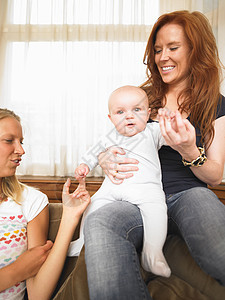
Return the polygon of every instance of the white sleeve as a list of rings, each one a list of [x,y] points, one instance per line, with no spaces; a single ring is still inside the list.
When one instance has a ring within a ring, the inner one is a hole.
[[[27,222],[29,222],[37,216],[48,204],[48,199],[46,195],[38,190],[37,190],[34,188],[26,186],[23,192],[23,196],[22,207],[23,213]]]
[[[79,162],[79,164],[83,163],[89,166],[90,171],[98,165],[98,155],[106,150],[106,142],[104,137],[103,137],[99,139],[97,143],[88,150],[81,158]]]
[[[160,126],[158,122],[152,122],[147,124],[150,128],[154,138],[154,140],[156,144],[157,149],[159,150],[163,145],[167,145],[164,138],[161,133],[160,128]]]

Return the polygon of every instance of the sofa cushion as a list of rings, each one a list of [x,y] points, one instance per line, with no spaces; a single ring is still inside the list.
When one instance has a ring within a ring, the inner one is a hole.
[[[218,282],[202,271],[191,256],[185,242],[180,237],[173,235],[167,236],[167,238],[164,248],[164,253],[172,272],[171,278],[158,277],[146,272],[142,268],[142,274],[145,282],[148,282],[148,286],[150,293],[154,300],[220,300],[225,299],[225,287],[221,286]],[[71,273],[74,268],[75,275],[74,287],[79,295],[83,294],[81,299],[77,294],[78,299],[86,300],[89,299],[88,294],[86,269],[83,249],[79,257],[75,268],[76,259],[74,257],[73,263],[70,262],[66,264],[59,282],[57,291],[66,279],[68,280],[67,276]],[[54,241],[58,230],[62,213],[62,204],[51,203],[49,206],[50,212],[49,234],[48,238]],[[78,237],[79,232],[79,228],[77,228],[74,235],[74,239]]]
[[[172,274],[186,282],[194,288],[198,289],[201,293],[207,296],[212,300],[220,300],[225,299],[225,287],[221,285],[214,279],[204,272],[197,264],[190,254],[188,248],[183,240],[179,237],[174,235],[170,235],[167,239],[164,249],[166,259],[167,259],[168,263],[171,268]]]
[[[150,294],[154,300],[211,300],[214,298],[210,298],[203,294],[197,289],[193,287],[186,282],[172,274],[169,278],[159,277],[148,284],[148,287]]]

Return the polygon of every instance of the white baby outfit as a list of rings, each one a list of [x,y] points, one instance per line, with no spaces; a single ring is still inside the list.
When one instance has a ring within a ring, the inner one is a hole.
[[[13,200],[9,198],[5,201],[0,204],[0,269],[10,264],[16,260],[21,254],[27,250],[27,223],[36,217],[44,208],[48,204],[48,200],[46,195],[35,189],[30,187],[25,187],[23,194],[23,200],[20,205]],[[13,299],[20,300],[24,299],[24,296],[26,285],[25,281],[18,283],[14,286],[0,292],[0,299]]]
[[[124,149],[127,157],[133,158],[139,160],[138,171],[133,172],[134,176],[124,180],[122,184],[117,185],[112,183],[106,175],[102,185],[92,198],[92,202],[85,212],[82,221],[79,239],[71,243],[68,253],[69,257],[78,255],[83,245],[83,227],[84,219],[92,212],[105,205],[114,201],[128,201],[138,206],[142,214],[144,229],[144,239],[142,255],[142,265],[146,270],[166,277],[170,275],[170,271],[162,252],[162,248],[164,244],[167,232],[167,207],[165,201],[165,196],[162,188],[161,175],[161,168],[158,153],[159,148],[165,143],[160,131],[158,122],[147,123],[145,130],[131,137],[126,137],[119,134],[114,128],[108,135],[103,138],[82,157],[81,163],[87,164],[91,171],[98,163],[98,155],[111,146],[118,146]]]

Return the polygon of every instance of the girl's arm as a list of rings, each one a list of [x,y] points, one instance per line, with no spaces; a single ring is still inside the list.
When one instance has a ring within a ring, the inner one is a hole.
[[[175,150],[179,152],[182,157],[186,160],[190,162],[198,157],[200,153],[197,147],[196,142],[195,128],[192,125],[187,119],[183,119],[178,111],[176,112],[173,120],[171,120],[163,110],[159,110],[159,121],[162,134],[166,141],[168,145],[172,147]],[[207,160],[202,166],[198,167],[190,167],[193,173],[202,181],[212,186],[218,185],[222,181],[225,159],[225,115],[215,120],[214,126],[215,130],[215,135],[213,140],[210,146],[206,152]],[[174,128],[174,124],[170,123],[175,122],[176,131]]]
[[[62,198],[63,202],[63,212],[60,225],[55,242],[48,257],[40,269],[36,276],[27,280],[27,287],[29,299],[40,299],[44,300],[50,298],[55,288],[63,268],[69,246],[75,229],[82,214],[90,202],[90,197],[85,188],[84,180],[81,180],[79,187],[73,194],[69,194],[70,179],[64,185]],[[42,243],[46,238],[46,220],[41,218],[43,217],[38,215],[38,219],[35,218],[29,227],[28,242],[31,237],[29,244],[31,247],[37,243]],[[37,234],[35,238],[33,234]]]
[[[9,265],[0,269],[0,292],[8,288],[37,274],[40,268],[46,259],[52,246],[52,242],[48,241],[44,246],[40,246],[32,248],[28,250],[18,257],[16,261]]]

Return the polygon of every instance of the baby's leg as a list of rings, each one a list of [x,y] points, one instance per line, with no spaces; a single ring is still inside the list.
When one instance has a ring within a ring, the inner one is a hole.
[[[163,254],[162,249],[166,238],[167,232],[167,208],[165,203],[161,202],[162,203],[142,203],[138,205],[140,209],[143,220],[144,230],[143,248],[141,257],[141,261],[142,265],[145,270],[161,276],[168,277],[170,276],[171,272]]]
[[[97,192],[91,199],[91,203],[88,207],[84,213],[81,221],[79,238],[76,240],[71,242],[67,253],[68,256],[78,256],[84,244],[84,237],[83,230],[84,222],[87,216],[101,207],[112,202],[112,201],[116,201],[114,199],[109,197],[109,195],[108,194],[106,199],[102,198],[104,199],[99,198],[99,193]]]

